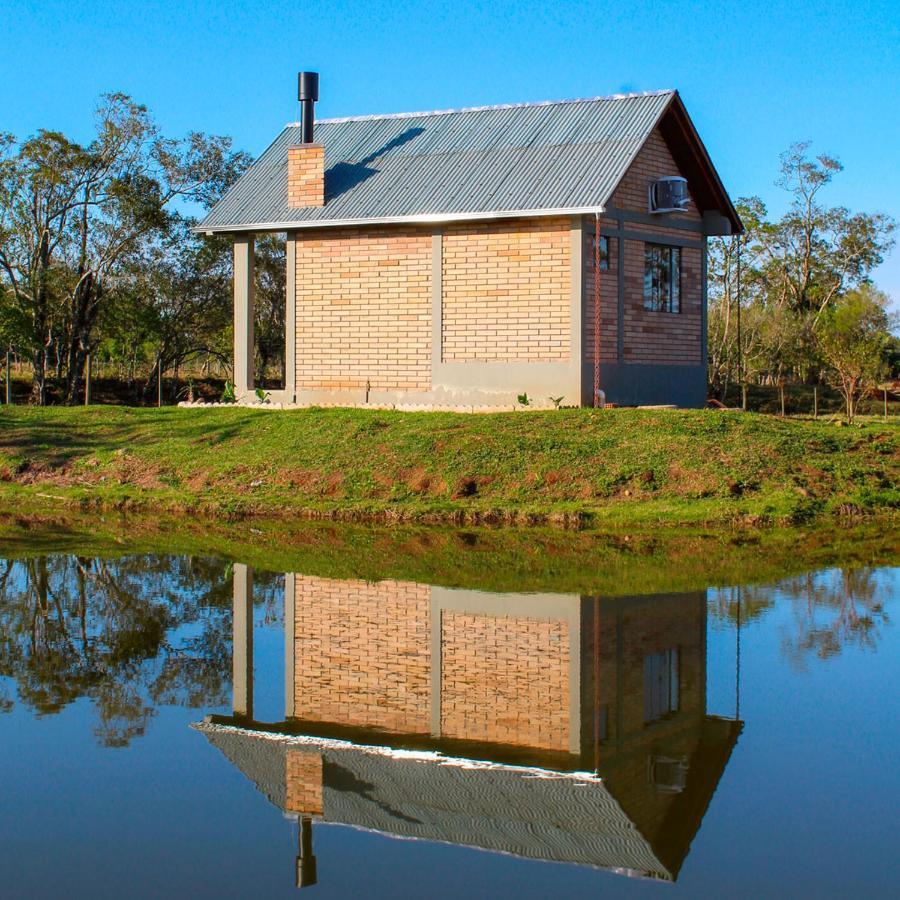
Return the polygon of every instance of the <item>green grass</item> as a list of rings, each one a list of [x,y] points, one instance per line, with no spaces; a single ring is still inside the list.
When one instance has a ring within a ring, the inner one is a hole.
[[[9,408],[0,411],[0,510],[40,510],[69,506],[222,516],[322,517],[411,522],[587,524],[612,528],[669,525],[800,523],[836,516],[895,515],[900,507],[900,426],[871,418],[849,428],[834,423],[715,411],[575,410],[478,415],[326,409],[269,412],[249,409]]]
[[[222,557],[268,571],[295,572],[327,578],[373,581],[392,579],[457,588],[505,592],[556,592],[609,596],[654,594],[702,590],[710,586],[767,584],[822,568],[896,565],[900,556],[895,534],[876,520],[844,527],[755,529],[689,528],[610,534],[592,530],[570,532],[549,528],[511,529],[396,525],[384,526],[326,522],[255,520],[231,522],[67,510],[22,516],[0,514],[0,558],[20,558],[62,553],[106,557],[148,553]]]

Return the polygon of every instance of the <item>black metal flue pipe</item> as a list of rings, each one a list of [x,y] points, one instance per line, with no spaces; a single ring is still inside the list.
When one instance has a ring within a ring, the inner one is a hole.
[[[301,104],[301,143],[312,143],[314,131],[314,106],[319,97],[319,77],[317,72],[299,72],[298,77],[298,99]]]

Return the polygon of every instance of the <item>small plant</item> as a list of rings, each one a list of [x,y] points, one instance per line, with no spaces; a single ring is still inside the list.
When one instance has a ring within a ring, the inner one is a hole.
[[[270,396],[269,392],[264,391],[264,389],[257,387],[255,390],[255,394],[257,398],[260,403],[270,403]]]
[[[236,397],[233,384],[229,381],[226,380],[221,399],[221,402],[226,403],[236,403]]]
[[[530,401],[528,397],[527,393],[522,393],[517,396],[517,400],[520,405],[525,406],[530,406]]]
[[[562,401],[564,398],[564,396],[554,397],[549,397],[550,401],[554,404],[554,408],[558,410],[560,409]]]

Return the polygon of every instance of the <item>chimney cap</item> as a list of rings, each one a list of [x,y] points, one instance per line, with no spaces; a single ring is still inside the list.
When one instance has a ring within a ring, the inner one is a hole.
[[[304,71],[298,73],[298,100],[302,102],[307,100],[318,101],[319,97],[319,75],[315,72]]]

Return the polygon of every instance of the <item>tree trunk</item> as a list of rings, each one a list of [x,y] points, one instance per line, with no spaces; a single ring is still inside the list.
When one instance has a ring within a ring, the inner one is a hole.
[[[46,353],[44,348],[41,347],[35,351],[32,364],[33,368],[32,390],[31,391],[32,402],[40,406],[44,406],[46,402]]]
[[[84,368],[87,354],[90,348],[90,338],[96,318],[102,294],[102,288],[91,272],[83,275],[72,297],[72,328],[68,359],[66,402],[70,405],[77,404],[81,395],[84,375]]]

